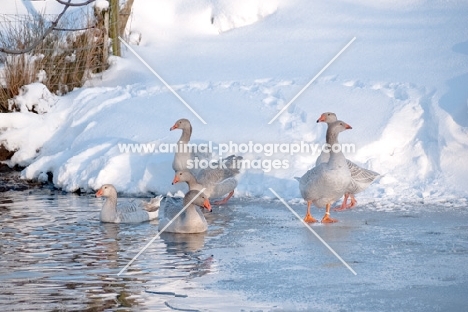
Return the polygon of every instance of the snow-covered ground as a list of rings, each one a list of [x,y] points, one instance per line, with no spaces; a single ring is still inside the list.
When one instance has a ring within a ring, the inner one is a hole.
[[[8,164],[24,166],[22,177],[29,179],[47,179],[46,172],[52,172],[55,186],[68,191],[97,189],[103,183],[113,183],[120,191],[131,194],[176,192],[181,186],[172,186],[172,153],[124,153],[119,148],[120,143],[166,144],[176,142],[181,132],[168,130],[178,118],[190,118],[193,128],[192,141],[197,143],[236,144],[323,143],[326,125],[315,123],[322,112],[332,111],[354,128],[341,134],[340,141],[355,144],[356,151],[345,156],[363,166],[380,173],[384,176],[358,197],[360,204],[372,203],[376,206],[391,208],[401,202],[445,203],[466,204],[468,177],[468,38],[467,3],[462,1],[328,1],[283,0],[229,1],[200,0],[196,1],[148,1],[136,0],[130,26],[132,43],[141,35],[141,44],[131,46],[207,123],[200,120],[149,71],[132,52],[124,48],[123,58],[113,58],[109,71],[63,97],[42,97],[41,107],[50,107],[47,113],[39,115],[27,112],[0,115],[1,142],[16,153]],[[247,160],[263,164],[263,168],[245,169],[241,174],[236,196],[272,197],[269,186],[292,202],[300,197],[297,182],[292,178],[302,174],[315,163],[316,153],[279,153],[269,156],[264,153],[239,153]],[[32,2],[7,0],[1,10],[8,13],[42,10],[57,12],[61,7],[53,0]],[[272,123],[268,123],[354,36],[354,41],[334,63]],[[266,159],[286,161],[286,168],[268,170]],[[16,99],[26,107],[32,105],[32,98],[27,92]]]

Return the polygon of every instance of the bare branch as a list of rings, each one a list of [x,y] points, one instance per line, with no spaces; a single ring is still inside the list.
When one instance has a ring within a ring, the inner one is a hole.
[[[93,26],[81,28],[72,28],[74,29],[68,28],[55,28],[52,30],[59,31],[80,31],[84,30],[93,29],[97,27],[93,25]]]
[[[91,3],[95,1],[96,0],[88,0],[84,2],[80,3],[68,3],[72,0],[69,0],[69,2],[66,2],[62,0],[55,0],[59,3],[64,5],[73,6],[84,6]]]

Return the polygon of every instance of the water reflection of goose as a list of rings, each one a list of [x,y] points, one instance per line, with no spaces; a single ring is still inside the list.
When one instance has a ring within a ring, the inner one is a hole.
[[[160,236],[166,246],[166,253],[170,261],[165,263],[165,269],[171,271],[171,273],[165,272],[164,275],[167,279],[168,276],[178,279],[189,280],[196,277],[200,277],[213,271],[213,267],[214,259],[213,255],[206,255],[202,253],[204,247],[206,232],[204,233],[191,234],[169,233],[162,233]],[[179,281],[174,280],[171,282],[165,283],[163,288],[156,287],[154,290],[146,290],[147,293],[158,295],[181,297],[186,296],[182,293],[179,293]],[[173,281],[174,289],[169,286]]]
[[[206,232],[193,234],[185,234],[164,232],[160,236],[163,240],[166,245],[167,251],[169,253],[193,253],[199,251],[204,247],[204,243]]]
[[[120,225],[113,223],[101,223],[100,226],[103,230],[104,236],[103,234],[104,239],[99,242],[105,247],[105,253],[102,253],[100,256],[101,259],[105,259],[110,269],[115,269],[119,267],[118,257],[119,245],[117,241],[117,237],[120,231]]]

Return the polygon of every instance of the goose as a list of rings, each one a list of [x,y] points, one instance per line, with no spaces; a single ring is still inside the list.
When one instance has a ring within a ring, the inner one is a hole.
[[[365,190],[368,186],[381,175],[378,173],[361,167],[347,159],[347,164],[351,173],[351,181],[346,192],[342,203],[340,207],[333,210],[340,211],[352,208],[357,204],[357,202],[354,195]],[[324,112],[317,121],[317,123],[321,122],[325,122],[329,125],[337,120],[336,114],[331,112]],[[331,153],[325,153],[323,150],[316,161],[316,166],[321,163],[328,162]],[[350,197],[350,203],[348,206],[347,201]]]
[[[216,163],[213,163],[212,167],[200,170],[196,178],[189,170],[182,170],[176,171],[172,184],[175,184],[179,182],[186,182],[188,185],[190,190],[196,190],[198,191],[205,188],[204,193],[210,198],[219,198],[228,195],[223,199],[212,203],[216,205],[222,205],[227,203],[227,202],[233,195],[238,183],[235,177],[240,171],[238,166],[239,161],[244,159],[240,156],[231,155],[224,160],[221,160]]]
[[[211,159],[211,152],[209,151],[203,152],[198,150],[197,146],[194,143],[193,146],[189,143],[191,138],[192,130],[192,126],[190,120],[183,118],[176,121],[170,129],[172,131],[178,129],[182,130],[182,134],[177,143],[177,149],[173,160],[172,167],[174,171],[183,170],[189,170],[195,175],[198,173],[200,168],[190,168],[190,161],[194,161],[197,157],[199,160],[206,159]]]
[[[182,133],[180,138],[177,143],[177,150],[174,156],[174,159],[172,165],[174,171],[183,170],[187,170],[188,161],[192,158],[187,145],[190,140],[192,132],[192,127],[190,121],[187,119],[183,118],[176,121],[174,125],[170,128],[170,132],[176,129],[181,129]]]
[[[162,209],[159,224],[159,230],[162,231],[174,233],[202,233],[207,231],[208,226],[205,218],[203,214],[196,206],[202,207],[211,212],[211,206],[207,196],[199,191],[191,190],[186,193],[183,202],[183,206],[169,198],[168,197]],[[189,206],[176,218],[175,218],[180,211],[187,206]]]
[[[351,180],[351,175],[344,156],[341,151],[331,148],[330,153],[330,158],[328,162],[320,164],[309,170],[301,178],[296,178],[299,182],[299,188],[302,196],[307,203],[307,212],[304,221],[309,223],[318,222],[310,213],[310,207],[312,204],[321,208],[326,207],[326,212],[321,221],[323,223],[333,223],[338,221],[330,217],[330,208],[331,204],[340,198],[345,192]],[[327,130],[326,139],[327,143],[331,146],[338,143],[338,134],[348,129],[352,129],[352,127],[343,121],[337,121],[330,124]]]
[[[117,192],[115,188],[112,184],[105,184],[95,193],[96,197],[104,197],[105,199],[103,206],[100,213],[100,221],[111,223],[139,223],[153,220],[158,217],[160,204],[162,196],[155,197],[149,202],[142,202],[138,204],[131,202],[125,202],[117,204]]]

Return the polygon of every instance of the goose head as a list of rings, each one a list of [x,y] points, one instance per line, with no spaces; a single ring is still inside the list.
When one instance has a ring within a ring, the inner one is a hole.
[[[329,123],[337,121],[337,117],[335,113],[330,112],[326,112],[322,114],[321,115],[317,121],[317,123],[322,122]]]
[[[173,185],[179,182],[188,182],[194,179],[194,177],[190,172],[185,170],[180,170],[182,171],[176,171],[172,184]]]
[[[209,199],[204,193],[199,193],[201,192],[197,191],[192,190],[192,191],[187,192],[184,198],[184,205],[186,205],[191,201],[193,200],[192,204],[193,204],[206,209],[209,211],[213,210],[212,209],[210,204]]]
[[[177,129],[185,130],[189,130],[191,132],[192,129],[190,121],[187,119],[184,118],[177,120],[174,125],[170,128],[170,131]]]
[[[105,184],[101,186],[101,188],[95,193],[96,197],[102,197],[109,198],[117,197],[117,192],[115,188],[112,184]]]

